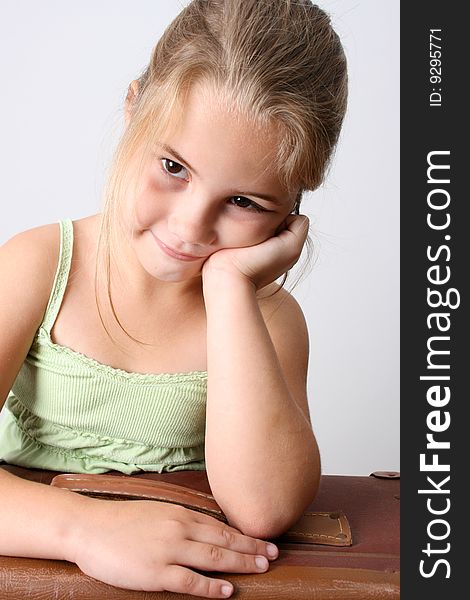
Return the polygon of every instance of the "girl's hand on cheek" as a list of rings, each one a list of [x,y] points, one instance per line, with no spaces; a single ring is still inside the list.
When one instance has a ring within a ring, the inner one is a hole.
[[[274,556],[269,555],[267,542],[243,535],[239,530],[208,516],[180,506],[155,501],[131,501],[119,502],[95,499],[83,524],[78,529],[67,556],[68,560],[75,562],[84,573],[96,579],[120,588],[150,592],[166,591],[211,598],[224,598],[222,586],[230,583],[225,579],[220,579],[197,572],[193,569],[210,572],[255,573],[266,572],[269,562],[279,555],[276,547]]]
[[[298,261],[308,234],[309,222],[308,217],[301,215],[289,215],[278,229],[276,234],[265,241],[256,245],[242,248],[228,248],[219,251],[210,256],[204,264],[202,272],[204,284],[213,279],[218,280],[224,276],[237,277],[250,281],[257,290],[273,282],[291,268]]]

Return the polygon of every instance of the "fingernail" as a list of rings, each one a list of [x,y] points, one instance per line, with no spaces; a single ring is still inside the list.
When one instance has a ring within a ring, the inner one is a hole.
[[[221,591],[224,596],[230,596],[232,592],[232,587],[228,585],[224,585],[221,587]]]
[[[275,558],[278,554],[278,550],[277,547],[273,544],[270,543],[266,545],[267,554],[271,557]]]
[[[268,568],[269,564],[267,560],[264,556],[257,556],[255,560],[257,567],[261,570],[265,570]]]

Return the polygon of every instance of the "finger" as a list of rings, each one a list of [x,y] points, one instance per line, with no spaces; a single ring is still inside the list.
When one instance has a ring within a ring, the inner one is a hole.
[[[302,232],[308,231],[309,225],[310,224],[309,219],[306,215],[289,215],[286,220],[287,229],[293,232],[298,231]]]
[[[294,215],[286,218],[287,228],[278,235],[277,239],[281,241],[287,248],[291,248],[295,247],[300,250],[303,246],[307,237],[309,229],[309,218],[303,215],[299,216]]]
[[[218,571],[238,573],[255,573],[265,572],[269,567],[269,563],[265,556],[240,553],[219,546],[214,544],[208,544],[188,540],[178,545],[177,554],[169,561],[190,567],[208,571]]]
[[[181,593],[210,598],[226,598],[230,596],[233,591],[233,586],[229,581],[210,578],[184,567],[177,565],[170,565],[165,569],[162,584],[167,591]],[[230,593],[224,593],[222,589],[225,585],[230,589]]]
[[[255,555],[263,555],[272,560],[278,557],[278,550],[275,545],[243,534],[237,530],[228,526],[217,526],[201,524],[195,524],[188,536],[187,539],[202,543],[216,545],[237,552]]]
[[[273,560],[277,558],[279,554],[279,550],[275,544],[243,534],[241,530],[222,522],[214,517],[193,511],[189,511],[191,518],[191,523],[197,523],[201,525],[207,525],[212,528],[216,528],[217,531],[221,530],[226,532],[230,532],[241,536],[241,539],[249,540],[256,545],[256,550],[252,553],[260,554],[264,554],[268,559]],[[216,535],[223,536],[227,536],[227,533],[216,533]],[[242,550],[245,552],[250,552],[249,548],[248,550]],[[194,540],[197,541],[206,541],[204,540]]]
[[[285,219],[277,228],[275,231],[274,235],[278,235],[287,228],[287,222]]]
[[[296,216],[288,223],[287,230],[288,234],[294,235],[302,247],[305,242],[308,235],[310,222],[307,216],[303,215]]]
[[[219,519],[213,516],[209,515],[190,509],[185,508],[184,515],[186,521],[193,523],[198,523],[207,525],[218,526],[226,528],[236,533],[241,533],[240,530],[225,523]]]

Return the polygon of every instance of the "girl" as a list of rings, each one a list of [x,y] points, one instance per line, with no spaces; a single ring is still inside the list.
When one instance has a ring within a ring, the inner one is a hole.
[[[316,493],[320,475],[319,453],[310,422],[306,391],[308,336],[302,312],[293,298],[275,282],[297,262],[307,237],[308,219],[298,214],[303,191],[320,185],[340,131],[346,103],[346,63],[343,50],[326,14],[306,0],[193,0],[166,30],[141,77],[130,84],[125,104],[125,129],[110,172],[102,214],[31,229],[13,237],[0,249],[0,274],[11,287],[0,303],[0,402],[6,401],[0,432],[0,458],[11,464],[69,472],[206,470],[213,494],[231,525],[180,507],[148,501],[118,503],[88,498],[18,478],[1,469],[0,554],[63,559],[75,562],[86,574],[118,587],[145,590],[166,590],[213,598],[231,595],[231,583],[192,571],[265,572],[278,549],[262,540],[279,535],[297,521]]]

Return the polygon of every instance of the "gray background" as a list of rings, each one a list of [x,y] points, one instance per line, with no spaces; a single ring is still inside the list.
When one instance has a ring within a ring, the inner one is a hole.
[[[311,352],[309,379],[309,398],[313,425],[320,446],[324,473],[367,474],[375,470],[399,470],[399,31],[399,3],[370,0],[319,0],[320,6],[330,13],[335,27],[342,38],[349,62],[350,96],[348,112],[333,166],[325,186],[304,198],[303,211],[310,216],[317,258],[312,271],[293,292],[304,309],[310,332]],[[0,4],[0,64],[2,80],[0,99],[2,134],[0,138],[1,194],[0,244],[18,232],[67,217],[77,219],[99,211],[106,165],[122,129],[122,106],[129,82],[144,69],[157,38],[183,5],[172,0],[2,0]],[[2,282],[4,294],[9,282]]]

